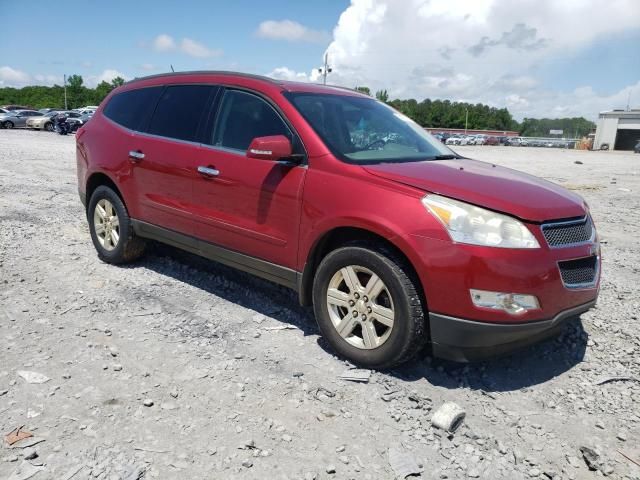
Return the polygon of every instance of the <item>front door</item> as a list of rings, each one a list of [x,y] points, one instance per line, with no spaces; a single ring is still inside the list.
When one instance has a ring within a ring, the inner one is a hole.
[[[213,129],[203,137],[208,145],[203,145],[202,167],[212,169],[216,175],[204,174],[194,182],[194,212],[198,237],[208,242],[291,269],[295,269],[298,240],[298,233],[303,186],[307,168],[303,165],[289,165],[279,162],[248,158],[245,154],[253,138],[271,135],[284,135],[291,139],[295,149],[301,149],[301,143],[276,110],[260,96],[244,91],[227,89],[222,97]]]

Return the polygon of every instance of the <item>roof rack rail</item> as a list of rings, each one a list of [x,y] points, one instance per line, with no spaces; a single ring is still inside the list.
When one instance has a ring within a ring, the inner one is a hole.
[[[124,83],[128,84],[144,80],[165,77],[170,77],[184,75],[193,75],[202,74],[221,75],[238,76],[252,79],[261,80],[278,85],[278,81],[272,78],[255,74],[251,74],[239,72],[220,70],[201,70],[197,71],[191,71],[169,72],[135,78]]]

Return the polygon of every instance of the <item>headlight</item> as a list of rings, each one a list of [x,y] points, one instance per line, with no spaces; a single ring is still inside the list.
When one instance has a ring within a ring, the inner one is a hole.
[[[539,243],[523,223],[514,218],[459,201],[433,194],[428,194],[421,200],[424,205],[445,227],[453,241],[469,244],[505,248],[539,248]]]

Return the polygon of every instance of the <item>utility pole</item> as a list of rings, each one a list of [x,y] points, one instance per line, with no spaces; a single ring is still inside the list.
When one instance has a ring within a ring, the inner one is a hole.
[[[631,95],[631,91],[630,89],[628,96],[627,106],[626,111],[630,111],[630,103]]]
[[[323,75],[323,84],[326,85],[326,82],[327,74],[332,72],[332,68],[328,66],[328,53],[325,53],[324,60],[324,67],[317,70]]]
[[[64,100],[65,110],[68,110],[67,97],[67,89],[66,78],[66,74],[64,74]]]
[[[468,120],[468,108],[465,108],[465,113],[466,111],[465,118],[465,135],[467,134]]]

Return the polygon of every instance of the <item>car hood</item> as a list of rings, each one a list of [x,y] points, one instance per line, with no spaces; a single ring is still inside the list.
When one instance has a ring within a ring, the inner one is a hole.
[[[546,180],[514,170],[479,161],[467,159],[453,159],[418,162],[394,163],[364,166],[365,170],[374,175],[415,187],[425,191],[442,195],[535,222],[583,216],[587,210],[585,202],[579,195]]]

